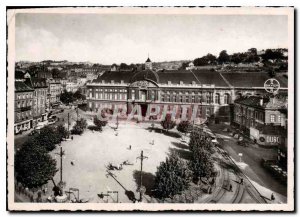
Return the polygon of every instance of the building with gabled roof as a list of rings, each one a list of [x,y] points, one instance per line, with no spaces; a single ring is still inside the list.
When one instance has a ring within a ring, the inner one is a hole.
[[[251,96],[239,99],[234,102],[234,123],[254,140],[259,144],[264,145],[278,145],[283,142],[287,136],[286,132],[287,124],[287,97],[279,95],[275,96]]]

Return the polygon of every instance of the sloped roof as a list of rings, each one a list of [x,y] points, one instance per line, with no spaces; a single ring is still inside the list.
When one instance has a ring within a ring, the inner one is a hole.
[[[103,80],[106,82],[111,82],[111,79],[118,83],[120,83],[122,79],[125,83],[130,83],[134,81],[143,79],[147,78],[156,82],[159,84],[167,84],[169,81],[173,84],[179,84],[181,81],[184,84],[192,84],[194,81],[196,84],[209,85],[214,85],[217,87],[227,87],[231,86],[239,88],[248,88],[259,87],[263,88],[266,80],[270,78],[268,74],[263,72],[253,72],[249,73],[241,72],[243,73],[235,72],[219,72],[208,70],[162,70],[154,72],[150,70],[128,71],[121,70],[119,71],[107,71],[97,78],[92,81],[95,82],[100,82]],[[282,75],[278,75],[275,77],[280,83],[281,87],[287,87],[287,78]]]
[[[98,78],[93,80],[92,82],[98,82],[100,83],[103,79],[106,82],[111,82],[111,80],[114,80],[114,82],[121,83],[121,79],[122,81],[123,79],[124,83],[129,83],[130,81],[130,80],[134,74],[134,72],[130,71],[106,71],[100,76],[98,76]]]
[[[156,82],[154,83],[159,83],[160,81],[159,77],[157,73],[151,70],[142,70],[144,71],[139,71],[134,74],[130,80],[130,83],[137,81],[143,80],[147,79]]]
[[[248,96],[250,97],[240,98],[236,100],[235,99],[235,103],[241,104],[244,105],[251,107],[261,108],[265,108],[265,104],[269,102],[269,99],[267,98],[263,98],[256,96]],[[263,105],[260,104],[260,100],[263,99]]]
[[[15,73],[15,79],[24,79],[25,72],[24,74],[24,72],[20,70],[16,70]]]
[[[223,77],[233,86],[236,87],[243,87],[241,88],[250,87],[264,87],[264,84],[266,80],[270,79],[270,76],[265,72],[251,72],[247,73],[243,72],[222,72]],[[276,79],[280,82],[280,86],[283,87],[287,87],[287,78],[281,75],[276,75],[275,78]]]
[[[264,98],[257,96],[250,96],[248,97],[242,98],[235,100],[235,104],[236,103],[244,105],[251,107],[259,108],[274,109],[286,109],[287,104],[287,100],[286,98],[278,97],[262,97]],[[260,102],[262,98],[263,99],[263,103],[261,106]]]
[[[24,81],[20,81],[16,80],[15,83],[15,92],[23,92],[34,91],[34,89],[33,89],[27,85],[26,85]]]

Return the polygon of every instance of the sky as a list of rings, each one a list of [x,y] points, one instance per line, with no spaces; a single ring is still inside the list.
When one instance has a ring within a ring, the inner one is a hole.
[[[236,52],[243,52],[253,47],[259,50],[270,48],[287,48],[288,42],[287,16],[271,15],[159,15],[91,14],[59,14],[17,13],[16,18],[16,61],[65,60],[79,62],[89,61],[95,63],[106,64],[119,63],[144,63],[148,56],[154,62],[177,60],[191,60],[209,53],[217,55],[224,49],[230,54]]]

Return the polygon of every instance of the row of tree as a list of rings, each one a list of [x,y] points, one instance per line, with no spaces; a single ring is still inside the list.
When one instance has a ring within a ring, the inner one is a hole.
[[[176,195],[187,189],[192,181],[197,182],[203,178],[209,178],[213,176],[214,172],[214,168],[213,161],[211,157],[213,150],[211,140],[204,132],[198,129],[193,130],[191,123],[188,121],[183,121],[178,124],[177,128],[179,131],[184,133],[191,132],[190,137],[189,147],[191,154],[191,158],[187,162],[183,160],[179,157],[177,153],[173,152],[167,157],[165,162],[161,162],[157,169],[155,180],[154,188],[155,196],[161,199],[167,198],[171,198]],[[168,129],[173,128],[176,124],[170,118],[166,117],[165,121],[161,123],[164,129]]]
[[[234,53],[230,56],[225,49],[220,52],[218,57],[209,53],[209,54],[206,55],[199,58],[195,58],[193,62],[194,66],[199,66],[214,65],[226,63],[237,63],[235,64],[244,63],[254,63],[260,61],[262,58],[262,61],[266,62],[270,61],[285,60],[288,58],[284,56],[284,52],[287,52],[287,49],[267,49],[263,54],[259,55],[256,48],[251,48],[246,52],[242,52]],[[181,67],[184,68],[188,67],[188,62],[184,62]]]
[[[24,143],[20,150],[17,151],[15,157],[15,166],[16,178],[17,182],[21,183],[30,189],[39,187],[45,184],[50,180],[53,180],[54,175],[57,171],[56,166],[56,161],[50,156],[49,152],[55,149],[56,145],[60,143],[63,139],[68,137],[69,133],[64,126],[60,125],[56,129],[52,127],[48,126],[41,129],[39,133],[34,135],[34,136]]]
[[[82,93],[82,89],[80,88],[75,92],[74,93],[70,91],[64,90],[63,93],[60,94],[60,101],[65,104],[68,105],[71,103],[72,103],[77,100],[85,100],[86,98],[86,96]]]

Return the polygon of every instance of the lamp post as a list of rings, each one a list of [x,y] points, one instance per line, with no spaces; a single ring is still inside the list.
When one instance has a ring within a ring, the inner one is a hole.
[[[60,183],[62,184],[63,183],[62,179],[63,173],[63,157],[65,154],[66,153],[62,150],[62,146],[60,146],[60,152],[58,153],[54,153],[60,156]]]
[[[143,164],[143,160],[149,158],[143,155],[143,151],[141,151],[141,155],[138,157],[136,158],[141,160],[140,171],[140,185],[139,187],[140,197],[139,201],[142,202],[142,197],[144,189],[142,189],[142,174]]]

